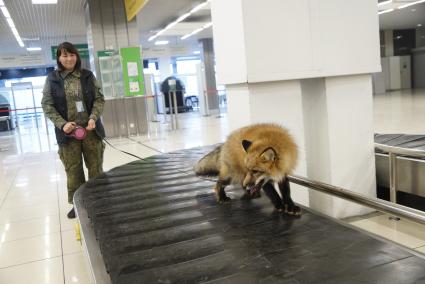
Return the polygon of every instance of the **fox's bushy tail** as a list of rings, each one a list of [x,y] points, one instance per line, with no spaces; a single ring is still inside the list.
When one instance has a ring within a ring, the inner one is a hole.
[[[223,146],[218,146],[218,147],[200,159],[194,167],[194,170],[197,176],[217,176],[219,173],[220,157],[221,147]]]

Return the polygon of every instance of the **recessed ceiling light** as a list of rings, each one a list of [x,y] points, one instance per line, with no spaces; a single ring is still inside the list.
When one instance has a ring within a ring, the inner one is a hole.
[[[57,4],[57,0],[32,0],[32,4]]]
[[[200,51],[193,51],[193,54],[200,54]]]
[[[40,51],[41,49],[41,47],[29,47],[28,46],[27,51]]]
[[[421,24],[417,24],[418,27],[421,27],[423,25]]]
[[[170,42],[166,40],[162,40],[164,41],[157,41],[156,40],[155,45],[166,45]]]

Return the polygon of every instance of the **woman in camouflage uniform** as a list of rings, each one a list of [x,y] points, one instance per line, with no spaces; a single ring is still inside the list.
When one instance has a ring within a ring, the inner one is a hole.
[[[104,144],[101,140],[106,136],[100,119],[104,103],[104,97],[97,81],[92,72],[81,68],[81,60],[77,50],[71,43],[65,42],[58,46],[56,56],[58,69],[50,73],[47,77],[43,91],[42,105],[45,114],[54,124],[56,137],[59,148],[58,152],[65,169],[67,177],[68,201],[72,205],[74,192],[86,181],[83,169],[83,157],[88,171],[89,179],[102,174]],[[87,135],[83,140],[78,140],[69,136],[78,126],[86,127]],[[74,208],[67,214],[68,218],[75,218],[75,212]]]

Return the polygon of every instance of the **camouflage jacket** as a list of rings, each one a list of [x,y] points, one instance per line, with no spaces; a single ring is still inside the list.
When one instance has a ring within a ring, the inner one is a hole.
[[[94,119],[96,122],[96,132],[102,139],[105,135],[100,119],[105,101],[98,82],[90,71],[82,69],[81,71],[68,72],[64,71],[60,72],[56,70],[48,75],[43,91],[42,105],[45,115],[54,123],[55,127],[56,136],[59,144],[66,143],[67,138],[65,136],[62,129],[66,122],[74,121],[79,125],[85,127],[89,119]],[[77,102],[79,102],[83,109],[77,112]]]

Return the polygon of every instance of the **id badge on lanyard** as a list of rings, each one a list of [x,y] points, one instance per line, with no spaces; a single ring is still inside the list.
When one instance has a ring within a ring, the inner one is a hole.
[[[78,112],[80,113],[84,111],[84,107],[82,101],[76,101],[75,104],[76,102],[76,106],[77,112]]]

